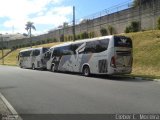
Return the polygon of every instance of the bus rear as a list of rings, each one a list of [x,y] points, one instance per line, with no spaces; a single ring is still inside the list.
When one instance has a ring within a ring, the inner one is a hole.
[[[132,41],[129,37],[119,36],[113,36],[113,39],[114,43],[113,41],[114,48],[113,46],[114,51],[114,55],[111,57],[111,61],[110,66],[114,69],[112,69],[113,74],[130,74],[132,71],[133,56],[132,51]]]

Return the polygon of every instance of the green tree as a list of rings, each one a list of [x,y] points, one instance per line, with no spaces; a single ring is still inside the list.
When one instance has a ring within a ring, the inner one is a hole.
[[[114,27],[110,25],[108,25],[108,30],[111,36],[112,35],[113,35],[115,31]]]
[[[134,21],[132,22],[131,22],[129,26],[126,27],[125,32],[126,33],[134,32],[138,32],[140,29],[139,30],[140,25],[139,22],[135,21]]]
[[[133,5],[131,6],[136,7],[146,3],[152,1],[150,0],[134,0],[133,3]]]
[[[157,21],[157,27],[159,31],[160,29],[160,16]]]
[[[108,35],[107,29],[105,28],[101,28],[100,31],[101,35],[104,36]]]

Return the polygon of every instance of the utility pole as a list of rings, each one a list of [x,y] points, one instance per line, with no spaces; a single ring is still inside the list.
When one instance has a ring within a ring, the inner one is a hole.
[[[73,6],[73,40],[74,42],[76,38],[75,31],[75,6]]]

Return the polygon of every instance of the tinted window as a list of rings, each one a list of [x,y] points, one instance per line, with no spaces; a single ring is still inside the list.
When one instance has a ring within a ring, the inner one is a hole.
[[[76,54],[76,50],[84,43],[79,43],[75,44],[72,44],[70,47],[71,51],[75,54]]]
[[[73,54],[72,49],[71,51],[71,46],[69,45],[67,46],[59,47],[54,49],[53,55],[56,56],[69,55]]]
[[[128,47],[132,48],[132,40],[130,38],[121,36],[117,37],[119,36],[115,36],[114,39],[114,43],[115,47]]]
[[[104,40],[100,40],[88,42],[86,43],[86,47],[84,51],[85,54],[90,53],[99,53],[104,51],[107,50],[109,41],[109,39],[102,39]]]
[[[44,48],[42,49],[43,53],[47,52],[49,49],[50,48]]]
[[[108,49],[109,39],[105,39],[101,40],[98,40],[96,44],[96,51],[95,49],[96,53],[102,52]]]
[[[34,50],[33,52],[33,56],[37,56],[40,55],[40,50]]]
[[[60,48],[58,46],[56,49],[55,47],[52,55],[52,57],[55,56],[60,56]]]
[[[20,55],[20,57],[29,57],[31,53],[31,51],[24,51],[26,52],[21,52]]]
[[[71,46],[66,46],[61,49],[62,55],[69,55],[73,54],[73,51],[71,50]]]

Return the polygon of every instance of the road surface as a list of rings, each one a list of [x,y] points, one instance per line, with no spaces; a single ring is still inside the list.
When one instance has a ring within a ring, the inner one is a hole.
[[[126,113],[160,113],[160,82],[130,79],[114,77],[84,77],[80,75],[74,74],[54,73],[46,71],[42,71],[26,69],[22,69],[17,67],[0,66],[0,91],[15,109],[19,114],[93,114]]]

